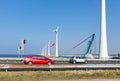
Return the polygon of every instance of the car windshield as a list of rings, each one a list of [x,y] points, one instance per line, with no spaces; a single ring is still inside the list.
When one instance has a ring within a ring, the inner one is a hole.
[[[76,57],[74,56],[70,57],[72,58]]]
[[[82,57],[78,56],[74,56],[71,58],[82,59]]]

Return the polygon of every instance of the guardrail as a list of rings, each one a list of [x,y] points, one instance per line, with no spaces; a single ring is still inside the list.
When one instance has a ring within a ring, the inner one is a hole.
[[[2,57],[4,58],[0,58],[0,60],[24,60],[24,58],[8,58],[10,57],[6,58],[8,57]]]
[[[77,64],[73,65],[75,64],[71,65],[73,64],[67,65],[63,64],[65,65],[47,65],[43,66],[29,65],[16,65],[16,66],[15,68],[13,64],[13,66],[11,65],[4,65],[0,67],[0,71],[7,71],[5,72],[10,71],[47,71],[62,70],[113,70],[113,69],[115,70],[118,69],[116,70],[120,69],[120,64],[114,64],[116,65],[110,64],[102,64],[104,65],[97,64],[99,65],[85,64],[81,65]]]

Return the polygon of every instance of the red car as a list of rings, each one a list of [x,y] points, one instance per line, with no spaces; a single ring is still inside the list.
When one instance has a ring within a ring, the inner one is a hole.
[[[41,55],[30,55],[32,56],[27,56],[24,61],[24,64],[54,64],[54,61],[51,59]]]

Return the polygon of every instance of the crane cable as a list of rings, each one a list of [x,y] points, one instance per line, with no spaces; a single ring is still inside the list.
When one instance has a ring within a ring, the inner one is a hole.
[[[73,49],[74,49],[83,43],[94,35],[93,33],[92,35],[91,35],[85,39],[81,42],[77,44],[77,45],[72,48]]]

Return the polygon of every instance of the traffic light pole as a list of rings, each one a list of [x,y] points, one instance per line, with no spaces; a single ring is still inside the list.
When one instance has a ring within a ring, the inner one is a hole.
[[[24,45],[26,44],[26,40],[22,40],[21,47],[21,52],[22,50],[21,57],[22,58],[24,54]]]
[[[20,49],[18,45],[18,59],[20,56]]]

